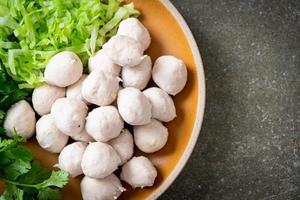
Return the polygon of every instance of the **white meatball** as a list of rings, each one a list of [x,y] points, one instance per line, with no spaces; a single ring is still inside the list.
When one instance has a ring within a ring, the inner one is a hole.
[[[83,129],[85,124],[85,119],[87,115],[88,108],[85,103],[79,100],[70,98],[60,98],[54,103],[51,110],[51,114],[53,115],[55,123],[59,130],[63,132],[65,134],[71,136],[73,136],[80,133]]]
[[[55,124],[53,118],[50,114],[48,114],[40,118],[36,124],[36,137],[37,141],[42,148],[50,152],[55,153],[59,153],[64,148],[68,141],[69,137],[63,133],[59,130],[58,129]]]
[[[121,159],[121,161],[120,165],[124,164],[126,162],[133,156],[134,150],[134,146],[133,137],[131,133],[126,129],[124,129],[120,135],[116,138],[110,141],[109,144],[116,150],[119,155]]]
[[[70,85],[74,83],[79,80],[82,75],[83,71],[83,65],[80,59],[75,53],[69,51],[65,51],[57,54],[51,58],[47,65],[44,73],[45,79],[48,84],[54,85],[60,87],[65,87]]]
[[[94,70],[86,79],[83,83],[82,88],[82,96],[89,102],[93,104],[95,104],[99,106],[105,106],[111,104],[116,98],[119,88],[119,78],[109,73],[105,73],[99,70]]]
[[[83,130],[78,134],[76,134],[70,137],[73,139],[73,140],[83,142],[90,143],[88,142],[93,142],[94,140],[87,132],[85,128],[83,128]]]
[[[126,189],[122,187],[120,180],[113,174],[110,175],[102,179],[95,179],[85,176],[82,180],[80,185],[81,187],[81,191],[83,200],[116,200]]]
[[[145,95],[139,90],[135,88],[129,87],[119,90],[117,102],[119,111],[122,117],[128,124],[133,125],[143,125],[149,123],[151,120],[151,105],[149,101]]]
[[[151,58],[148,56],[146,56],[141,63],[136,66],[137,67],[133,67],[127,68],[129,67],[124,67],[122,70],[122,74],[123,86],[126,87],[134,87],[141,90],[145,88],[147,85],[151,77],[152,65]]]
[[[83,142],[76,142],[66,146],[61,152],[58,158],[58,166],[60,169],[65,171],[69,173],[71,177],[75,177],[82,174],[81,163],[83,155],[87,146],[87,144]]]
[[[117,34],[120,35],[125,35],[131,37],[136,40],[142,45],[144,51],[145,50],[149,47],[149,46],[151,42],[151,38],[149,32],[139,20],[135,18],[129,18],[124,20],[120,23],[119,28]]]
[[[134,188],[141,187],[141,188],[149,186],[153,186],[155,179],[157,175],[157,171],[150,160],[143,156],[139,156],[141,157],[134,157],[124,165],[123,165],[120,177],[122,181],[123,180],[129,184]]]
[[[116,64],[114,64],[110,57],[106,54],[104,50],[100,50],[93,56],[89,58],[88,66],[89,68],[89,72],[91,72],[97,69],[100,70],[104,71],[102,72],[107,72],[111,73],[116,76],[120,75],[121,67]]]
[[[101,142],[106,142],[110,140],[119,136],[124,125],[124,123],[116,107],[112,106],[104,106],[95,109],[89,113],[87,118],[86,121],[86,126],[85,128],[89,135],[93,137],[96,141]]]
[[[82,101],[87,104],[89,103],[82,97],[82,85],[83,81],[87,78],[87,75],[83,74],[81,78],[75,83],[69,86],[66,91],[66,97],[69,98],[74,98]]]
[[[164,147],[168,139],[168,129],[160,122],[154,119],[152,119],[151,123],[145,125],[139,126],[135,126],[134,129],[134,140],[137,147],[142,151],[146,153],[152,153],[157,151]]]
[[[59,98],[61,98],[65,96],[66,92],[65,88],[58,87],[46,84],[44,84],[44,85],[34,89],[32,96],[32,102],[34,110],[41,116],[45,115],[50,113],[53,103]]]
[[[152,73],[152,77],[155,83],[162,89],[168,93],[172,95],[175,95],[179,93],[184,87],[187,81],[187,70],[186,66],[182,60],[178,59],[173,56],[160,56],[156,61],[154,65]]]
[[[174,103],[172,99],[165,91],[161,89],[156,87],[151,87],[153,88],[149,88],[144,91],[143,92],[150,102],[152,106],[152,117],[164,122],[168,122],[173,120],[176,116],[176,109]]]
[[[105,143],[99,142],[95,142],[89,144],[84,153],[81,164],[82,169],[84,174],[87,176],[94,178],[103,178],[109,175],[115,171],[118,167],[121,161],[119,156],[117,152],[109,145]]]
[[[120,35],[116,35],[111,38],[107,43],[103,45],[103,48],[107,54],[112,60],[114,63],[119,65],[123,67],[133,67],[137,65],[142,61],[143,57],[143,49],[139,42],[132,38],[127,36]]]
[[[7,136],[11,137],[16,133],[26,138],[30,138],[34,134],[35,130],[36,121],[35,114],[32,108],[29,103],[24,100],[22,100],[9,107],[11,108],[7,111],[6,116],[4,122],[4,128],[6,131]]]

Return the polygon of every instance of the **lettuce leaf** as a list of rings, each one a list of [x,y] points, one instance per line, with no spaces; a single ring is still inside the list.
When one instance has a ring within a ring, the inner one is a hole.
[[[124,5],[121,0],[71,0],[67,1],[49,0],[1,0],[0,7],[0,58],[1,62],[5,67],[8,73],[14,80],[18,82],[20,88],[33,88],[39,86],[43,81],[43,72],[49,59],[55,54],[64,50],[71,50],[78,54],[86,66],[89,55],[90,56],[100,49],[104,42],[116,33],[120,21],[129,17],[139,17],[139,12],[135,10],[133,4]]]

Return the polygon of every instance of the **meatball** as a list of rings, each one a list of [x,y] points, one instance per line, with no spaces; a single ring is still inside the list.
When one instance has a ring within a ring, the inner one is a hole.
[[[6,131],[7,136],[11,137],[16,133],[26,138],[30,138],[34,134],[35,130],[36,121],[35,114],[32,108],[29,103],[24,100],[21,100],[10,107],[6,114],[6,116],[4,122],[4,128]]]
[[[151,58],[148,56],[146,56],[141,63],[134,67],[129,67],[131,68],[125,67],[122,70],[122,74],[123,86],[126,87],[134,87],[141,90],[145,88],[147,85],[151,77],[152,65]]]
[[[64,148],[68,141],[69,137],[63,133],[59,130],[58,129],[55,124],[53,118],[50,114],[48,114],[40,118],[36,124],[36,137],[37,141],[42,148],[50,152],[55,153],[59,153]]]
[[[65,134],[71,136],[73,136],[80,133],[83,129],[85,124],[85,119],[87,115],[88,108],[85,103],[79,100],[70,98],[60,98],[54,103],[51,110],[51,114],[53,115],[54,121],[58,129],[64,133]]]
[[[149,101],[145,95],[139,90],[135,88],[129,87],[119,90],[117,102],[120,114],[124,120],[125,121],[129,124],[134,125],[143,125],[151,122],[151,105]]]
[[[129,184],[134,188],[141,187],[141,188],[153,185],[156,177],[157,175],[157,171],[149,159],[143,156],[139,156],[141,157],[134,157],[124,165],[123,165],[120,177],[122,181],[123,180]]]
[[[150,123],[145,125],[139,126],[135,126],[134,129],[134,140],[137,147],[142,151],[146,153],[152,153],[157,151],[164,147],[167,141],[168,137],[168,129],[160,122],[154,119]]]
[[[118,66],[127,67],[133,67],[137,65],[142,61],[143,57],[143,49],[139,42],[132,38],[127,36],[120,35],[116,35],[111,38],[107,43],[103,45],[103,48],[107,54],[112,60],[114,63],[120,65]]]
[[[41,116],[45,115],[50,113],[53,103],[59,98],[65,97],[66,92],[65,88],[58,87],[46,84],[34,89],[32,96],[32,102],[34,110]]]
[[[61,152],[58,158],[58,166],[60,169],[65,171],[69,173],[71,177],[75,177],[82,174],[81,163],[83,155],[87,146],[87,144],[83,142],[76,142],[66,146]]]
[[[121,161],[119,156],[117,152],[109,145],[105,143],[99,142],[93,142],[95,143],[90,143],[86,149],[86,151],[84,152],[81,164],[82,169],[84,174],[92,178],[103,178],[113,173],[118,167]]]
[[[48,84],[54,85],[60,87],[65,87],[70,85],[74,83],[79,80],[82,75],[83,71],[83,65],[80,59],[75,53],[68,51],[64,51],[57,54],[51,58],[47,65],[44,73],[45,79]]]
[[[169,94],[171,95],[175,95],[179,93],[184,87],[187,81],[187,70],[186,66],[182,60],[178,59],[173,56],[160,56],[156,61],[154,65],[152,73],[152,77],[154,81],[158,86]]]
[[[91,111],[88,115],[86,123],[86,130],[90,136],[92,136],[96,141],[101,142],[106,142],[114,138],[119,136],[124,125],[124,123],[116,107],[112,106],[105,106],[94,109],[92,112]]]
[[[109,144],[116,150],[119,155],[121,159],[121,161],[120,165],[122,165],[126,162],[133,156],[134,150],[134,146],[133,137],[131,133],[126,129],[124,129],[120,135],[116,138],[110,141]]]
[[[93,56],[89,58],[88,66],[89,68],[89,72],[91,72],[97,69],[99,70],[103,70],[101,71],[111,73],[116,76],[120,75],[121,67],[116,64],[114,64],[110,57],[106,54],[104,50],[100,50]]]
[[[156,87],[151,87],[153,88],[149,88],[144,91],[143,92],[150,102],[152,106],[152,117],[161,121],[166,122],[172,121],[176,116],[176,109],[174,103],[172,99],[165,91],[161,89]]]
[[[84,177],[81,182],[80,186],[83,200],[114,200],[118,198],[126,189],[122,187],[120,180],[113,174],[110,175],[102,179],[94,179],[87,176]]]
[[[144,51],[145,50],[149,47],[149,46],[151,42],[151,38],[149,32],[139,20],[135,18],[129,18],[124,20],[120,23],[119,28],[117,34],[119,35],[123,35],[128,36],[138,41],[141,45]]]
[[[66,94],[67,98],[74,98],[82,101],[87,104],[89,103],[82,97],[82,85],[83,81],[87,78],[87,75],[83,74],[81,78],[75,83],[71,85],[67,88]]]
[[[99,106],[105,106],[111,104],[116,98],[119,88],[119,78],[109,73],[104,73],[103,71],[99,70],[94,70],[86,79],[83,83],[82,86],[82,96],[89,102],[93,104],[95,104]]]
[[[93,142],[94,140],[87,132],[85,128],[83,128],[83,130],[78,134],[74,134],[76,135],[71,136],[72,139],[76,141],[84,142],[88,143],[89,142]]]

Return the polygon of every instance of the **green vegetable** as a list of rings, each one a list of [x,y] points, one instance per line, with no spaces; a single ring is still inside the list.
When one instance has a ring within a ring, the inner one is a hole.
[[[0,65],[0,124],[2,124],[2,120],[4,119],[5,113],[8,110],[10,106],[18,101],[23,99],[27,99],[31,92],[31,90],[25,89],[19,89],[18,84],[14,81],[6,74],[5,69],[2,68],[4,67]],[[0,128],[0,133],[4,131]]]
[[[43,82],[43,72],[46,64],[53,55],[63,50],[71,50],[77,53],[86,65],[88,57],[100,49],[102,45],[105,41],[116,33],[120,21],[129,17],[137,17],[140,13],[134,9],[133,4],[121,5],[122,0],[70,0],[66,1],[52,0],[1,0],[0,5],[0,59],[6,68],[8,73],[15,81],[19,82],[21,88],[32,88],[38,86]]]
[[[40,166],[38,162],[33,161],[33,155],[30,151],[23,147],[18,145],[19,142],[26,142],[21,136],[16,136],[12,139],[1,139],[0,142],[0,179],[6,182],[6,190],[0,198],[0,200],[24,200],[35,199],[37,198],[41,200],[57,200],[61,198],[61,194],[58,188],[62,188],[67,184],[68,180],[68,174],[63,171],[55,171],[51,172],[44,168]]]

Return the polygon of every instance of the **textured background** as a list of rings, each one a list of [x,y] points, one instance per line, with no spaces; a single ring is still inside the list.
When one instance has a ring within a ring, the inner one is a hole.
[[[177,180],[160,199],[172,200],[176,199],[223,200],[289,200],[300,199],[300,0],[171,0],[185,18],[195,36],[203,58],[207,80],[207,103],[204,123],[199,140],[190,160]]]

